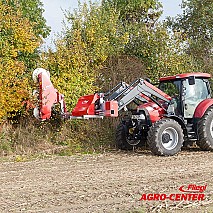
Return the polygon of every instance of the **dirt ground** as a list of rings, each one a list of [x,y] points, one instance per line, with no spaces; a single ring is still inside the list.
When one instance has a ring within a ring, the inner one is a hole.
[[[160,157],[152,155],[149,151],[129,152],[115,152],[103,154],[85,155],[66,157],[60,157],[56,156],[49,158],[36,160],[25,162],[0,162],[0,212],[76,212],[213,212],[213,153],[194,150],[185,150],[175,156],[169,157]],[[188,186],[189,184],[204,185],[208,185],[204,192],[205,196],[205,201],[141,201],[140,199],[142,194],[155,193],[162,193],[167,195],[182,193],[179,189],[180,186]]]

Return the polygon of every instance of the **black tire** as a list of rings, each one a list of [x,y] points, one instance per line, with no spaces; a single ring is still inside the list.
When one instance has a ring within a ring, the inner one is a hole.
[[[213,151],[213,107],[210,107],[206,112],[203,117],[202,117],[198,123],[198,133],[199,141],[198,139],[197,144],[202,150],[207,151]]]
[[[183,144],[184,138],[183,131],[180,125],[175,120],[171,119],[164,118],[154,123],[148,132],[148,142],[147,140],[150,149],[153,154],[163,156],[169,156],[174,155],[180,151]]]
[[[139,145],[139,143],[135,144],[137,145],[132,145],[128,143],[127,138],[127,126],[125,124],[121,123],[120,123],[117,128],[116,133],[116,146],[118,149],[125,150],[133,150],[134,147],[138,147]]]

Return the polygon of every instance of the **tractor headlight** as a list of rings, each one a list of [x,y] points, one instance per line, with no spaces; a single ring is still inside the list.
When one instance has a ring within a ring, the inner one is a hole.
[[[143,114],[139,114],[141,115],[132,115],[131,118],[133,120],[145,120],[145,115]]]

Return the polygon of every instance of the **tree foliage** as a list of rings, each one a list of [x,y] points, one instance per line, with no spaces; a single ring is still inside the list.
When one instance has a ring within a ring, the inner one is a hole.
[[[117,54],[123,50],[124,46],[128,39],[128,34],[122,33],[118,24],[118,16],[113,8],[107,8],[103,9],[100,5],[90,3],[90,5],[84,4],[80,4],[78,9],[73,14],[68,12],[66,17],[70,25],[66,26],[65,30],[62,34],[61,38],[56,43],[56,52],[49,50],[49,53],[44,56],[45,58],[44,65],[51,73],[54,84],[56,85],[65,96],[69,109],[73,107],[80,96],[92,91],[96,88],[94,84],[97,77],[103,78],[99,74],[98,70],[102,69],[103,64],[109,56]]]
[[[21,10],[13,10],[13,8],[1,2],[0,3],[0,92],[1,99],[0,106],[0,120],[6,117],[11,112],[15,113],[23,108],[22,102],[29,97],[29,83],[28,76],[26,76],[26,68],[24,62],[19,60],[21,54],[29,54],[33,53],[35,49],[40,45],[39,40],[33,32],[33,28],[29,20],[23,17]]]
[[[44,9],[43,8],[43,3],[39,0],[1,0],[2,3],[11,7],[12,10],[18,12],[18,11],[21,12],[22,16],[23,17],[29,20],[32,26],[33,31],[36,36],[36,37],[45,38],[49,35],[50,31],[50,27],[47,26],[45,18],[43,16]]]
[[[66,14],[66,18],[70,25],[66,26],[61,38],[56,41],[56,52],[49,50],[49,53],[44,55],[44,65],[52,74],[52,78],[54,83],[65,96],[67,102],[70,110],[74,106],[78,98],[82,95],[88,94],[88,92],[93,91],[99,86],[101,87],[107,82],[111,84],[113,76],[120,75],[118,71],[111,69],[110,64],[106,61],[116,61],[115,58],[124,55],[128,55],[132,57],[137,57],[140,61],[142,70],[137,70],[134,75],[136,79],[145,75],[156,81],[160,76],[171,75],[186,72],[197,71],[193,59],[185,53],[185,47],[183,44],[181,34],[177,33],[169,33],[165,25],[159,24],[158,20],[162,12],[162,7],[158,0],[153,0],[147,1],[141,0],[133,1],[103,0],[101,5],[95,4],[79,4],[79,7],[73,13],[69,12]],[[129,74],[128,70],[121,73],[125,80]]]
[[[119,13],[119,20],[121,20],[124,25],[132,23],[132,24],[139,23],[145,23],[149,25],[153,25],[160,16],[162,13],[162,7],[161,3],[157,0],[125,0],[127,1],[119,0],[103,0],[102,3],[103,6],[110,6],[116,9]]]
[[[129,38],[128,42],[125,46],[125,54],[135,56],[140,59],[144,65],[144,70],[138,70],[138,73],[144,73],[152,79],[157,80],[160,76],[171,75],[184,72],[195,71],[196,67],[193,62],[192,58],[185,53],[185,47],[183,44],[181,35],[178,33],[170,33],[165,25],[159,23],[159,19],[162,13],[162,7],[161,3],[157,0],[152,0],[148,1],[142,0],[138,0],[134,1],[130,0],[126,1],[110,0],[104,0],[104,4],[110,5],[116,9],[117,14],[119,14],[119,19],[123,26],[123,30],[129,34]],[[140,74],[137,76],[140,77]]]
[[[213,45],[213,37],[212,39],[213,31],[213,1],[209,0],[201,1],[203,0],[183,0],[182,6],[183,10],[183,14],[176,17],[176,19],[172,19],[170,18],[168,22],[170,27],[175,31],[182,33],[182,40],[188,44],[187,53],[195,59],[201,66],[202,71],[209,72],[213,73],[212,67],[213,63],[212,55]]]
[[[16,13],[20,13],[22,18],[26,18],[29,22],[31,26],[31,30],[36,37],[37,40],[39,40],[40,44],[42,43],[44,38],[45,38],[49,35],[50,31],[50,27],[47,26],[45,18],[43,17],[43,13],[44,11],[42,2],[39,0],[1,0],[1,2],[5,5],[10,6],[11,10],[13,10],[15,14]],[[36,68],[39,60],[40,54],[39,49],[35,47],[34,51],[30,52],[20,52],[18,56],[19,60],[24,62],[27,69],[29,73]]]
[[[87,94],[103,86],[103,82],[109,82],[115,79],[115,75],[119,76],[119,70],[112,70],[113,62],[124,60],[138,62],[140,66],[136,66],[138,70],[134,71],[134,76],[139,78],[144,74],[155,80],[162,76],[194,71],[198,71],[201,64],[210,70],[212,61],[212,21],[211,23],[212,11],[207,8],[212,8],[211,1],[202,2],[199,0],[185,0],[183,5],[184,11],[183,15],[178,17],[177,21],[171,20],[166,25],[159,23],[159,18],[162,12],[162,4],[157,0],[129,0],[125,1],[117,0],[102,0],[101,4],[94,3],[82,4],[80,2],[78,8],[72,13],[68,11],[66,14],[67,24],[62,32],[60,37],[55,41],[56,45],[56,50],[49,49],[47,53],[42,54],[43,58],[42,65],[51,72],[53,83],[65,96],[70,111],[80,96]],[[1,0],[0,5],[0,63],[0,85],[2,92],[0,111],[0,118],[4,117],[10,112],[18,112],[22,107],[21,102],[26,99],[29,95],[28,89],[29,85],[30,71],[36,67],[39,61],[39,55],[38,48],[43,40],[50,32],[42,15],[43,12],[41,0]],[[125,80],[129,76],[129,70],[125,70],[122,74]],[[171,26],[170,31],[168,30],[167,26]]]
[[[196,65],[193,61],[192,57],[188,56],[185,52],[185,48],[182,42],[181,35],[178,33],[169,33],[164,25],[160,24],[156,24],[155,28],[149,29],[145,27],[142,27],[136,30],[135,36],[133,38],[130,45],[126,49],[128,54],[134,55],[142,60],[145,66],[144,74],[145,73],[152,79],[156,81],[159,77],[163,76],[174,75],[180,73],[198,71]]]

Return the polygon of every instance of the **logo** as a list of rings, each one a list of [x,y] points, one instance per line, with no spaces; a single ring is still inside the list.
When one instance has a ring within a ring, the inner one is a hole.
[[[184,185],[179,187],[180,192],[182,192],[183,193],[169,194],[155,194],[157,193],[151,194],[142,194],[141,198],[140,199],[141,201],[145,200],[152,201],[162,201],[166,200],[177,201],[200,201],[205,200],[205,196],[204,191],[206,190],[207,186],[208,185],[198,186],[200,185],[190,184],[187,186]]]
[[[201,193],[205,191],[207,186],[207,185],[202,186],[198,186],[194,184],[189,184],[187,187],[185,186],[184,185],[179,188],[180,191],[183,192],[200,192]]]

